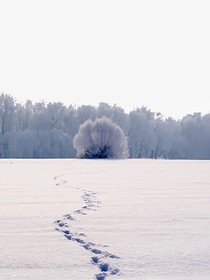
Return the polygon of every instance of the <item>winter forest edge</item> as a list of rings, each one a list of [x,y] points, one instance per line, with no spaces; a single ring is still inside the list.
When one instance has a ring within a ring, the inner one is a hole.
[[[63,104],[59,102],[53,103],[38,102],[33,104],[30,100],[26,101],[24,105],[16,102],[12,96],[4,94],[0,94],[0,158],[76,158],[76,151],[73,144],[74,138],[82,124],[88,120],[94,121],[98,118],[106,117],[121,128],[127,138],[129,158],[153,158],[176,159],[210,159],[210,113],[203,116],[199,113],[189,114],[178,120],[171,118],[165,118],[159,113],[151,112],[148,108],[144,107],[138,108],[126,114],[124,109],[116,105],[112,106],[106,103],[100,103],[97,107],[89,105],[83,105],[77,108],[71,105],[67,107]]]

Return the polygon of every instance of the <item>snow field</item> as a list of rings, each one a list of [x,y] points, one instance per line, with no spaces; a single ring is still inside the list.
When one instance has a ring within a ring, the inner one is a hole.
[[[1,195],[0,200],[1,209],[0,214],[1,223],[0,232],[0,279],[32,279],[57,279],[61,280],[74,279],[110,279],[163,280],[167,279],[176,280],[209,279],[210,271],[210,243],[209,239],[210,229],[210,161],[129,160],[71,160],[0,160],[1,171],[0,186]]]

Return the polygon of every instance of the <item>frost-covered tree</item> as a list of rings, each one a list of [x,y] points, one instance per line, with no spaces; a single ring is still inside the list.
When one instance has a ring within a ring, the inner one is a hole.
[[[75,136],[73,141],[75,149],[77,150],[77,157],[82,158],[127,158],[128,154],[127,139],[123,132],[121,128],[109,119],[105,117],[101,117],[103,118],[98,118],[94,121],[88,120],[79,127],[79,131]]]
[[[9,95],[5,94],[1,94],[0,97],[0,157],[8,157],[9,153],[8,138],[10,132],[12,131],[14,123],[14,98]]]
[[[138,108],[134,111],[130,112],[129,116],[128,135],[128,140],[130,152],[130,156],[133,158],[147,158],[152,157],[156,141],[156,136],[154,132],[154,113],[153,113],[145,107],[141,107],[143,108]]]

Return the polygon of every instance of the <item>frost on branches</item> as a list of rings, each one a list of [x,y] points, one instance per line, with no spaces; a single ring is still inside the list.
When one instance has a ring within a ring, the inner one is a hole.
[[[74,148],[76,149],[78,158],[89,158],[87,159],[96,158],[107,158],[122,159],[128,157],[128,152],[127,139],[122,130],[119,126],[114,123],[108,118],[103,117],[97,119],[94,121],[88,120],[80,126],[78,132],[74,138]]]

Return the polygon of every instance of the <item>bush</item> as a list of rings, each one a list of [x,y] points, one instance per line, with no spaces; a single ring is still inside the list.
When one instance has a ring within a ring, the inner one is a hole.
[[[75,135],[73,143],[74,143],[74,148],[76,149],[78,158],[114,158],[118,159],[123,158],[127,158],[128,156],[127,138],[125,136],[121,128],[109,119],[104,117],[100,118],[95,120],[96,121],[89,120],[82,124],[79,129],[78,133]]]

